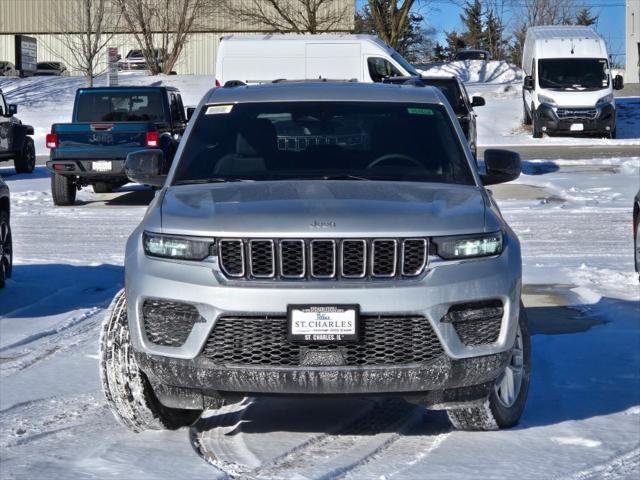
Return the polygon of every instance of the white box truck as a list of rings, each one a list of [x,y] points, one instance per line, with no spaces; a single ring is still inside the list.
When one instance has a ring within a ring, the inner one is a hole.
[[[544,133],[563,133],[578,132],[602,135],[616,138],[616,113],[613,90],[623,88],[623,78],[618,75],[612,79],[605,41],[588,26],[539,26],[528,28],[523,53],[522,67],[526,75],[523,86],[524,124],[532,124],[534,138],[541,138]]]
[[[216,61],[216,85],[220,86],[229,81],[241,81],[248,84],[272,82],[279,79],[296,80],[315,79],[356,80],[360,82],[380,82],[386,77],[419,75],[414,68],[397,52],[375,36],[367,35],[333,34],[271,34],[246,36],[231,35],[221,38]]]

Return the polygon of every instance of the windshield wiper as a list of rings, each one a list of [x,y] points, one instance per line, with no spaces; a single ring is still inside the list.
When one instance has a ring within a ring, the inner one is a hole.
[[[255,181],[254,179],[237,177],[207,177],[209,178],[204,178],[185,180],[178,181],[173,184],[176,185],[201,184],[214,183],[239,182],[251,182]]]

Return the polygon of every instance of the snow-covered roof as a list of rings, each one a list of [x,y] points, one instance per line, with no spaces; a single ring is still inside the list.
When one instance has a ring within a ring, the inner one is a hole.
[[[564,38],[575,38],[599,40],[600,39],[599,35],[590,28],[586,26],[564,25],[556,25],[552,26],[544,26],[530,27],[527,34],[532,36],[536,39],[545,40]]]

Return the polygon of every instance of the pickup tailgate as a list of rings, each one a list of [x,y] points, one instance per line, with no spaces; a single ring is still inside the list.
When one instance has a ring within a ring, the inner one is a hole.
[[[115,122],[113,123],[76,123],[56,124],[52,125],[52,133],[57,135],[58,145],[51,153],[51,159],[66,160],[124,160],[129,152],[146,148],[147,132],[156,130],[155,124],[148,122]]]

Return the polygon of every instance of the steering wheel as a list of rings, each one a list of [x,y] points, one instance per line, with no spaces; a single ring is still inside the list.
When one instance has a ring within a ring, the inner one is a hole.
[[[386,154],[379,157],[374,160],[369,164],[368,164],[366,168],[369,169],[379,165],[380,164],[388,161],[393,159],[397,159],[406,161],[410,163],[419,168],[424,168],[424,165],[414,158],[403,154],[392,153],[390,154]]]

